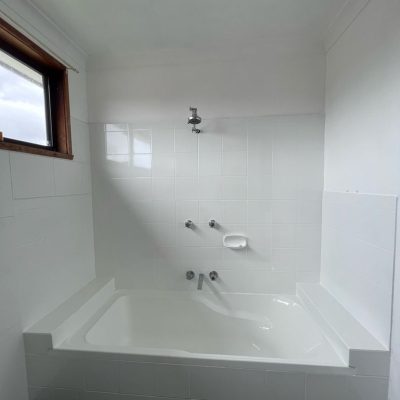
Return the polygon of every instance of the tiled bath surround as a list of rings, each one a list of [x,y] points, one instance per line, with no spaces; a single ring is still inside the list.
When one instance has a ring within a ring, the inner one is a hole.
[[[201,126],[203,132],[195,136],[186,124],[150,124],[137,126],[133,124],[91,124],[91,136],[97,272],[101,275],[116,275],[118,286],[131,288],[192,289],[196,286],[184,280],[184,272],[189,269],[206,272],[217,268],[222,279],[218,285],[219,290],[239,292],[275,292],[294,293],[296,282],[319,282],[321,207],[323,176],[323,117],[318,115],[303,115],[240,119],[220,119],[205,121]],[[241,252],[222,248],[222,235],[229,232],[240,233],[249,236],[249,248]],[[184,228],[186,218],[195,221],[195,230]],[[210,229],[207,222],[214,218],[218,224],[218,229]]]
[[[59,353],[50,355],[42,354],[28,354],[27,357],[30,400],[121,400],[182,399],[205,400],[356,400],[387,400],[387,378],[357,375],[322,375],[316,374],[245,369],[223,368],[184,365],[129,362],[124,355],[103,358],[83,357]]]

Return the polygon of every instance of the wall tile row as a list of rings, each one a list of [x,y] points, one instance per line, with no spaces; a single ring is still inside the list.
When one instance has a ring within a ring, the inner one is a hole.
[[[306,374],[299,372],[277,372],[208,367],[185,366],[162,364],[122,362],[122,361],[91,360],[58,356],[42,356],[28,355],[27,361],[31,400],[59,400],[64,398],[82,400],[167,398],[178,399],[217,400],[335,400],[387,400],[387,379],[374,377]]]

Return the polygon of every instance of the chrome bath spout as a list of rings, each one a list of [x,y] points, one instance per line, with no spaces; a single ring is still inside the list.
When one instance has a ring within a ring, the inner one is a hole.
[[[197,288],[198,290],[202,290],[202,288],[204,280],[204,274],[202,273],[200,274],[199,275],[198,284]]]

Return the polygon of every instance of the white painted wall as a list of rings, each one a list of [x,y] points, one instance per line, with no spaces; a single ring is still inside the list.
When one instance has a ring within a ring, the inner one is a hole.
[[[325,189],[329,191],[358,191],[367,193],[400,195],[400,188],[400,54],[400,4],[398,0],[371,0],[364,10],[330,50],[328,54],[327,69],[325,171]],[[397,400],[400,396],[400,290],[399,257],[397,257],[397,272],[395,280],[395,298],[393,320],[392,347],[393,356],[392,361],[390,400]],[[370,279],[381,280],[379,270]],[[397,253],[400,248],[398,239]]]
[[[72,136],[75,161],[67,161],[0,150],[0,399],[24,400],[28,398],[22,337],[23,330],[53,309],[93,278],[95,274],[94,261],[89,136],[87,120],[85,58],[46,20],[23,0],[0,0],[0,15],[24,27],[25,31],[80,69],[80,74],[69,73],[70,89]]]
[[[205,120],[202,125],[203,132],[195,136],[184,122],[179,125],[133,124],[93,124],[91,135],[93,168],[96,264],[99,274],[117,276],[117,286],[128,288],[156,288],[174,290],[196,290],[196,282],[185,281],[185,271],[190,270],[207,273],[214,269],[219,271],[221,279],[212,285],[219,291],[269,293],[295,293],[295,282],[319,282],[320,259],[321,198],[323,181],[323,117],[318,115],[290,116]],[[240,232],[249,238],[249,248],[244,250],[223,249],[222,244],[223,234]],[[192,230],[184,227],[185,219],[191,219],[197,226]],[[212,218],[218,222],[218,229],[210,229],[208,223]]]
[[[94,58],[89,61],[88,87],[89,97],[89,121],[94,122],[185,121],[190,104],[197,106],[204,117],[210,118],[323,113],[324,102],[325,56],[323,48],[301,45],[297,46],[278,43],[275,45],[257,49],[248,49],[222,50],[216,53],[212,51],[194,52],[187,50],[166,52],[159,54],[137,54],[125,56],[111,55],[109,60]]]

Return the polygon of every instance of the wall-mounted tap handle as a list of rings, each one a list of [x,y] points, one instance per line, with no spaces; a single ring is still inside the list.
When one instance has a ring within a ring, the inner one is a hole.
[[[187,271],[186,274],[186,279],[189,280],[193,280],[195,276],[195,275],[194,271]]]
[[[215,271],[213,271],[209,273],[209,276],[212,281],[216,281],[214,280],[218,279],[219,276],[217,272]]]
[[[213,219],[212,218],[209,222],[209,227],[211,228],[215,228],[217,224],[215,220]]]
[[[185,227],[188,228],[193,228],[194,226],[194,225],[193,221],[188,219],[188,220],[185,221]]]

